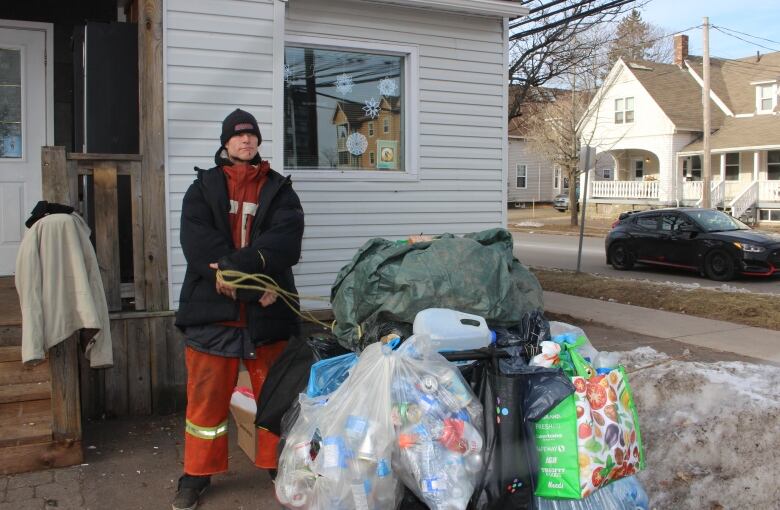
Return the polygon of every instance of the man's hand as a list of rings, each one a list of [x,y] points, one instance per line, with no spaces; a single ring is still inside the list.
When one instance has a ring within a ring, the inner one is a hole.
[[[259,302],[262,307],[266,307],[272,305],[277,299],[277,294],[273,292],[269,291],[265,291],[261,297]]]
[[[216,282],[216,289],[217,293],[225,296],[231,299],[236,300],[236,289],[233,287],[218,280]],[[219,270],[218,263],[213,263],[209,264],[210,269]]]

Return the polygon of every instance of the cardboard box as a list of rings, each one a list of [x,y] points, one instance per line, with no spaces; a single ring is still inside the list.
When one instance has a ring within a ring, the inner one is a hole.
[[[237,444],[248,456],[254,462],[256,450],[256,428],[254,423],[255,419],[256,411],[251,411],[237,406],[231,401],[230,410],[236,424],[237,434]],[[247,371],[243,371],[239,373],[237,386],[251,388],[251,382]]]

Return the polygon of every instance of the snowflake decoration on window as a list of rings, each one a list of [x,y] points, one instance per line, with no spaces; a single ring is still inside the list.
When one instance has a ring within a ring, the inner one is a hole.
[[[398,96],[398,86],[396,80],[386,77],[380,81],[378,87],[381,95],[386,96]]]
[[[351,76],[345,73],[337,76],[336,87],[341,94],[344,95],[351,93],[354,86],[353,80]]]
[[[373,119],[377,118],[381,109],[379,101],[372,97],[365,101],[365,106],[361,109],[363,109],[366,115]]]
[[[289,64],[285,64],[283,72],[284,72],[284,80],[287,84],[288,83],[292,80],[293,76],[293,72]]]
[[[358,156],[362,154],[367,150],[368,144],[367,140],[365,136],[359,133],[355,132],[350,135],[347,139],[346,144],[347,148],[351,154]]]

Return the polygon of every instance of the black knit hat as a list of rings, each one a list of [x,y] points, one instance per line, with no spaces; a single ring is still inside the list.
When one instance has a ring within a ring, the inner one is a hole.
[[[222,132],[220,140],[223,147],[232,136],[247,132],[255,134],[258,139],[258,144],[262,142],[262,137],[255,117],[249,113],[240,109],[236,109],[225,118],[222,124]]]

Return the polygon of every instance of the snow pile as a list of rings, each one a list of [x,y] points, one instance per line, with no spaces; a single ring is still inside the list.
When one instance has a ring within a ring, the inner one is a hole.
[[[533,221],[522,221],[524,222],[517,223],[516,222],[515,227],[524,227],[539,228],[544,226],[544,223]]]
[[[679,361],[646,347],[622,354],[621,362],[626,366],[639,413],[641,431],[645,447],[647,466],[638,476],[650,496],[651,508],[666,509],[778,508],[780,489],[777,479],[780,474],[780,368],[740,362],[723,362],[711,363]]]

